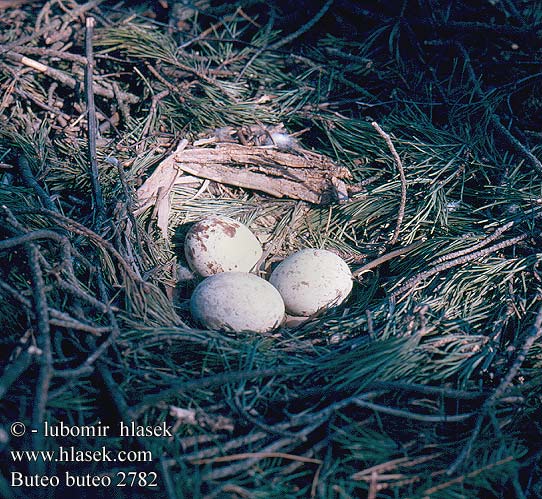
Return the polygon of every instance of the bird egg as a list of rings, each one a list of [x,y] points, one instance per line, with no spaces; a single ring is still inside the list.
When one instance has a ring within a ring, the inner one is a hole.
[[[238,271],[243,272],[250,272],[262,255],[262,248],[256,236],[243,224],[231,218],[223,216],[212,216],[194,224],[187,233],[184,245],[186,260],[191,269],[200,275],[205,277],[224,272]]]
[[[248,331],[263,333],[273,330],[280,325],[284,317],[285,309],[283,299],[277,290],[268,282],[253,274],[241,272],[223,272],[204,279],[195,289],[190,299],[190,309],[193,317],[206,328],[214,330],[224,330],[237,332]]]
[[[351,272],[345,261],[335,254],[329,251],[320,249],[304,249],[291,255],[281,262],[273,271],[268,281],[277,288],[283,298],[287,313],[296,316],[309,316],[316,315],[327,309],[341,304],[350,294],[353,285]]]

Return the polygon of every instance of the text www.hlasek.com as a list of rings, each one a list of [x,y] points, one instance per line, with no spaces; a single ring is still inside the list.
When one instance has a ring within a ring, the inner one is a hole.
[[[80,450],[73,447],[64,447],[60,446],[57,450],[10,450],[11,457],[14,462],[35,462],[39,461],[50,462],[148,462],[152,461],[152,452],[143,450],[131,451],[121,450],[117,452],[113,452],[104,446],[97,450]]]

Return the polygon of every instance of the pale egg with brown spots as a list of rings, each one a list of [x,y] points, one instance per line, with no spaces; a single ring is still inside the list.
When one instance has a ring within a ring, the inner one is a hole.
[[[291,255],[281,262],[273,271],[270,277],[269,282],[276,287],[283,298],[287,313],[296,316],[312,316],[339,305],[346,300],[352,290],[353,284],[352,275],[348,265],[343,259],[330,251],[319,249],[304,249]]]
[[[191,269],[200,275],[205,277],[224,272],[250,272],[262,256],[262,248],[256,236],[243,224],[232,218],[224,216],[211,216],[194,224],[187,233],[184,245],[186,260]]]

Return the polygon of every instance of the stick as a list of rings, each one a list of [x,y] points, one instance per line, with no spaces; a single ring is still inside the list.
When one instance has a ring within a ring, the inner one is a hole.
[[[483,247],[497,239],[499,236],[513,226],[514,222],[512,221],[496,229],[493,234],[491,234],[473,246],[465,249],[456,251],[442,256],[436,259],[429,263],[429,265],[436,265],[459,257],[473,252]]]
[[[371,124],[379,134],[385,141],[396,163],[397,168],[399,172],[401,183],[401,199],[397,219],[396,227],[392,237],[390,240],[390,245],[396,244],[404,216],[406,201],[406,178],[401,160],[393,144],[389,135],[381,129],[377,122],[372,122]]]
[[[59,50],[56,50],[40,47],[21,46],[17,48],[16,54],[27,54],[53,58],[77,63],[83,65],[87,64],[86,57],[68,52]],[[4,45],[0,45],[0,54],[6,51]],[[48,66],[42,65],[46,68]]]
[[[146,284],[134,271],[115,247],[112,243],[87,227],[59,213],[45,209],[38,208],[36,209],[17,209],[13,211],[18,214],[40,214],[52,218],[60,224],[68,231],[85,236],[99,246],[103,247],[113,255],[119,264],[133,281],[145,286]]]
[[[40,365],[36,387],[35,398],[33,403],[32,424],[33,428],[40,428],[44,420],[53,368],[53,362],[50,333],[48,306],[42,270],[39,263],[39,250],[35,244],[29,243],[27,247],[27,252],[32,281],[34,308],[36,317],[37,343],[41,351],[41,354],[39,359]],[[44,440],[43,433],[39,431],[32,434],[32,444],[35,449],[40,449],[44,448]],[[45,461],[37,461],[34,468],[36,473],[41,474],[45,468]]]
[[[93,16],[86,19],[86,40],[85,47],[87,62],[85,70],[85,90],[87,106],[88,146],[90,165],[91,182],[94,195],[96,211],[95,226],[98,233],[101,231],[101,227],[105,219],[105,208],[99,177],[96,152],[96,145],[97,125],[96,112],[94,100],[93,77],[94,63],[92,41],[95,23]]]
[[[40,62],[13,51],[6,52],[6,57],[42,73],[55,80],[72,89],[75,89],[78,85],[77,80],[62,71],[46,65]],[[95,90],[95,94],[110,99],[115,99],[115,92],[110,88],[104,86],[96,85]],[[141,101],[136,95],[125,92],[120,92],[120,95],[124,101],[132,104]]]
[[[71,20],[75,19],[85,12],[94,8],[105,0],[94,0],[80,5],[75,8],[71,8],[62,18],[54,18],[51,22],[32,32],[32,34],[18,38],[14,41],[0,48],[0,55],[6,51],[10,50],[17,46],[24,45],[34,40],[47,32],[54,30],[58,30],[63,23],[65,24],[71,22]]]
[[[83,323],[67,314],[52,307],[48,307],[49,323],[51,325],[57,325],[63,327],[67,327],[92,333],[98,335],[109,331],[112,328],[104,327],[96,327]],[[9,294],[22,305],[32,314],[32,318],[36,317],[32,310],[32,303],[8,284],[1,280],[0,281],[0,289]]]
[[[6,367],[0,379],[0,401],[11,386],[31,365],[34,359],[28,348],[19,354],[17,358]]]
[[[257,458],[261,459],[266,458],[278,458],[297,461],[305,463],[320,464],[323,462],[319,459],[315,459],[283,452],[245,452],[247,453],[242,453],[230,455],[220,456],[192,461],[192,464],[202,464],[226,462],[238,460],[242,460],[252,458]]]
[[[374,411],[392,415],[396,417],[411,419],[419,421],[435,423],[442,422],[449,422],[449,423],[462,421],[472,417],[474,413],[464,413],[453,415],[437,415],[435,416],[426,414],[416,413],[396,408],[386,406],[359,399],[354,399],[353,403],[358,406],[374,410]]]
[[[57,208],[47,193],[35,179],[30,167],[27,158],[21,154],[18,159],[18,167],[24,182],[28,187],[32,188],[45,207],[46,208],[54,212],[58,212]]]
[[[263,46],[259,48],[245,64],[239,73],[235,80],[236,82],[240,81],[246,71],[250,66],[263,52],[267,50],[268,46],[268,40],[275,21],[276,11],[271,3],[271,12],[270,17],[265,30],[264,37],[265,42],[264,42]]]
[[[271,50],[276,50],[280,48],[294,40],[306,32],[314,26],[324,15],[328,11],[332,4],[334,0],[328,0],[316,14],[315,16],[293,33],[292,33],[281,40],[267,47]]]
[[[288,366],[274,368],[254,370],[250,371],[238,371],[226,372],[188,381],[183,381],[176,383],[172,383],[171,387],[157,393],[148,395],[137,405],[133,409],[133,413],[137,416],[153,405],[163,401],[169,397],[181,393],[192,392],[196,390],[231,383],[258,378],[292,374],[299,374],[299,370]]]
[[[117,409],[121,421],[128,425],[134,421],[136,417],[131,407],[126,400],[124,394],[114,379],[112,373],[104,362],[97,362],[97,369]],[[158,469],[162,475],[165,483],[167,499],[175,499],[175,491],[171,489],[171,478],[164,460],[163,455],[160,460]],[[146,449],[152,453],[154,449],[147,439],[140,437],[136,437],[136,442],[142,449]]]
[[[0,251],[13,248],[13,247],[31,242],[40,239],[50,239],[61,244],[69,244],[68,239],[58,233],[48,229],[39,229],[32,232],[25,233],[25,234],[0,241]]]
[[[390,252],[381,256],[370,262],[364,265],[360,268],[353,272],[353,277],[358,278],[361,274],[378,266],[396,257],[409,252],[423,244],[423,241],[418,241],[409,245]]]

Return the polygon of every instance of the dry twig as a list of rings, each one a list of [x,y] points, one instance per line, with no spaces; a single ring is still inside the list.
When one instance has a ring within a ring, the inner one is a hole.
[[[105,206],[100,183],[96,149],[97,129],[97,125],[96,110],[94,100],[94,88],[93,81],[94,63],[92,39],[94,31],[95,21],[93,17],[86,18],[86,42],[85,47],[87,62],[85,69],[85,91],[87,107],[88,149],[90,165],[90,174],[96,210],[95,226],[98,233],[100,232],[102,225],[105,220]]]
[[[13,60],[42,73],[66,86],[71,89],[75,89],[79,87],[77,80],[64,72],[46,65],[40,62],[13,51],[8,51],[5,56]],[[102,85],[96,85],[94,90],[95,94],[109,99],[113,99],[116,97],[113,89]],[[124,91],[120,94],[123,100],[132,104],[139,102],[140,98],[132,94]]]
[[[419,247],[423,244],[423,241],[417,241],[402,248],[397,249],[381,256],[372,261],[367,263],[352,273],[353,277],[359,279],[362,274],[392,259],[407,253]]]
[[[396,226],[393,234],[389,242],[390,245],[395,244],[398,238],[405,212],[407,191],[406,179],[402,162],[394,146],[390,136],[381,128],[377,122],[372,122],[371,124],[379,134],[385,141],[395,161],[399,173],[401,184],[401,197]]]

